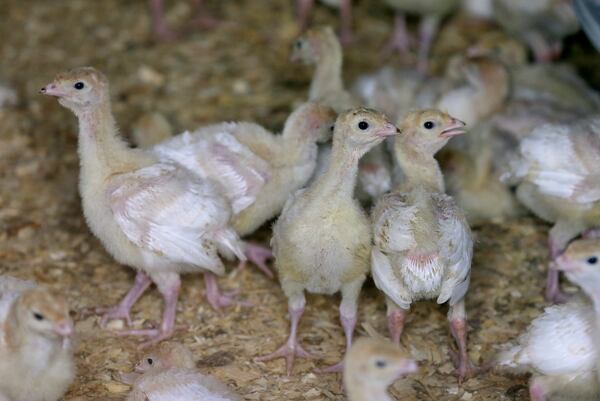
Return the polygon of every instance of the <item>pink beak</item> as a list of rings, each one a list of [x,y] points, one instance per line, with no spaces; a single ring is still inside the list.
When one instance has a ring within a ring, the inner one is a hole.
[[[403,360],[402,366],[398,369],[397,374],[397,378],[399,379],[409,374],[416,372],[418,369],[418,365],[415,361],[410,359],[405,359],[407,360]]]
[[[64,320],[55,324],[54,329],[55,332],[59,335],[63,337],[72,337],[74,333],[74,329],[73,322],[70,320]]]
[[[400,134],[400,130],[397,127],[390,123],[386,123],[381,129],[377,131],[377,135],[380,137],[384,138],[395,135]]]
[[[39,93],[42,94],[59,97],[64,96],[66,93],[59,88],[55,83],[52,83],[40,89]]]
[[[440,134],[441,137],[448,138],[459,135],[465,134],[466,132],[465,127],[465,123],[457,119],[453,118],[451,122]]]
[[[561,255],[554,261],[556,262],[551,265],[553,269],[566,272],[575,270],[572,264],[570,264],[568,258],[565,257],[565,255]]]

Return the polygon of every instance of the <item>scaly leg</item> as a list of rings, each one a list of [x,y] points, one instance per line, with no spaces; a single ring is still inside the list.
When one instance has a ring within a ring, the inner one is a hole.
[[[342,288],[342,301],[340,307],[340,320],[345,333],[346,343],[346,352],[348,352],[352,346],[353,334],[357,320],[358,301],[361,289],[364,282],[365,278],[362,278],[347,285]],[[326,368],[317,370],[319,372],[329,373],[342,372],[343,370],[343,359],[336,364]]]
[[[343,45],[347,45],[351,43],[353,39],[352,30],[352,0],[341,0],[340,5],[340,18],[341,22],[340,35],[340,41]]]
[[[273,258],[273,254],[270,248],[261,246],[259,245],[245,242],[245,254],[248,260],[249,260],[263,272],[266,276],[270,278],[274,278],[274,274],[269,268],[266,263],[267,260]],[[246,261],[241,261],[238,266],[238,269],[243,269],[246,265]]]
[[[388,298],[386,298],[387,305],[387,309],[388,329],[390,334],[390,338],[392,342],[399,345],[401,336],[403,332],[404,326],[408,311],[399,307],[392,301]]]
[[[403,13],[397,12],[394,19],[394,27],[392,35],[384,49],[383,52],[386,55],[390,55],[392,52],[397,51],[399,52],[401,56],[408,56],[410,49],[410,38],[407,30],[406,23],[406,18]]]
[[[101,319],[100,325],[103,329],[110,320],[124,320],[128,326],[132,326],[132,321],[130,315],[131,308],[139,299],[152,283],[152,281],[148,275],[141,271],[138,271],[135,278],[134,285],[127,294],[117,306],[106,309],[97,308],[99,309],[95,310],[99,313],[104,313]]]
[[[173,40],[177,38],[177,34],[167,26],[164,16],[164,0],[149,0],[150,9],[151,13],[152,29],[153,33],[161,40]]]
[[[236,300],[235,297],[238,291],[234,291],[226,293],[221,293],[218,286],[217,279],[215,274],[207,271],[204,275],[206,291],[206,297],[208,301],[213,308],[218,311],[225,307],[237,304],[244,306],[251,306],[249,303],[241,301]]]
[[[430,52],[433,40],[438,30],[439,22],[440,22],[439,17],[431,16],[424,16],[419,27],[419,40],[418,61],[417,68],[420,73],[427,74]]]
[[[172,336],[174,331],[177,302],[181,286],[181,282],[178,274],[172,273],[159,274],[155,277],[155,281],[160,292],[163,297],[165,304],[162,321],[158,329],[127,330],[118,332],[119,335],[145,336],[150,337],[150,340],[140,345],[141,349],[155,344]]]
[[[462,300],[449,308],[448,318],[452,335],[454,338],[458,348],[458,353],[456,358],[457,372],[459,380],[459,384],[462,384],[463,380],[470,377],[474,374],[475,369],[469,358],[467,348],[467,339],[466,316],[464,304],[464,300]]]
[[[303,33],[307,28],[309,23],[310,17],[311,12],[314,5],[314,0],[297,0],[297,14],[299,29]]]
[[[296,356],[302,358],[314,358],[314,356],[312,355],[303,348],[298,341],[297,336],[298,325],[301,317],[304,311],[305,301],[304,293],[300,293],[289,298],[288,309],[290,320],[290,334],[286,343],[273,353],[261,357],[255,358],[255,361],[262,362],[280,358],[285,358],[286,362],[286,371],[288,376],[290,376],[292,371],[294,360]]]

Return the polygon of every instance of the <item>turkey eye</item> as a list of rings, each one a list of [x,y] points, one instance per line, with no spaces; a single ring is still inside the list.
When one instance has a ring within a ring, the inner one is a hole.
[[[594,256],[595,257],[591,257],[587,259],[587,263],[591,265],[595,265],[598,261],[598,258]]]
[[[381,360],[377,360],[376,363],[375,363],[378,368],[383,368],[387,366],[385,365],[387,365],[385,361]]]
[[[334,132],[335,126],[336,125],[332,125],[330,128],[330,131],[333,132]]]
[[[83,89],[85,85],[84,84],[84,83],[80,81],[76,83],[75,82],[74,87],[75,89],[79,90]]]
[[[365,121],[361,121],[360,123],[359,121],[358,128],[361,130],[367,130],[369,128],[369,124]]]
[[[149,365],[153,365],[153,360],[152,358],[148,358],[147,361],[147,362]]]
[[[44,320],[44,316],[42,314],[35,312],[34,311],[33,315],[36,320],[40,321]]]
[[[425,129],[432,129],[434,127],[434,123],[430,121],[426,121],[423,125]]]
[[[297,49],[301,49],[302,47],[302,41],[296,41],[295,46]]]

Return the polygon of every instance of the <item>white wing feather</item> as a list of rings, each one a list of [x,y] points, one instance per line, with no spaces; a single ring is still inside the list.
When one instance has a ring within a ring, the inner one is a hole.
[[[437,301],[440,304],[449,301],[451,306],[462,300],[468,289],[470,281],[470,274],[473,251],[473,242],[470,228],[463,213],[457,206],[451,197],[444,194],[439,194],[433,198],[436,203],[438,215],[440,238],[440,256],[445,260],[446,268],[444,280]]]
[[[538,187],[542,193],[549,195],[573,200],[580,203],[587,203],[600,200],[600,189],[598,184],[600,155],[600,149],[598,143],[600,135],[600,121],[596,119],[591,119],[575,126],[548,124],[535,129],[530,136],[524,139],[520,148],[525,167],[520,174],[526,173],[526,178]],[[574,142],[581,142],[577,148]]]
[[[107,191],[111,208],[117,222],[130,241],[143,248],[165,256],[174,262],[198,266],[211,270],[220,275],[223,271],[223,267],[215,252],[211,242],[218,240],[220,231],[226,229],[232,211],[228,203],[209,182],[203,182],[184,169],[174,165],[159,163],[134,172],[118,176]]]
[[[234,123],[226,123],[218,125],[200,128],[192,133],[187,132],[159,144],[153,148],[153,152],[162,159],[166,159],[182,165],[202,178],[209,178],[219,183],[227,197],[231,201],[234,213],[238,213],[253,203],[257,195],[272,175],[270,164],[255,154],[246,146],[239,142],[232,133],[242,125]],[[253,124],[247,124],[243,126],[263,130],[260,126]]]
[[[373,248],[371,253],[372,269],[372,274],[375,285],[391,299],[395,303],[400,307],[404,309],[410,309],[411,299],[409,293],[402,282],[394,273],[393,268],[387,256],[377,249]]]
[[[412,232],[411,226],[411,222],[414,218],[418,210],[417,206],[408,206],[403,195],[396,193],[390,193],[381,197],[376,206],[373,213],[373,222],[375,245],[385,252],[400,252],[408,250],[416,245]]]

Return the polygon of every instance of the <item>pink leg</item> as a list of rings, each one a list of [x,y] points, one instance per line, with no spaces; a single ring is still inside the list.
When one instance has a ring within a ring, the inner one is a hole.
[[[466,317],[464,305],[464,300],[454,305],[449,308],[448,318],[450,326],[451,333],[454,338],[458,348],[457,354],[453,356],[454,361],[457,368],[457,372],[459,384],[462,384],[463,380],[472,376],[475,372],[475,368],[470,360],[467,350],[467,336]]]
[[[296,356],[302,358],[314,358],[314,356],[307,352],[298,342],[297,337],[298,323],[304,311],[304,300],[300,307],[295,308],[290,304],[288,309],[291,323],[290,334],[286,343],[273,353],[262,357],[255,358],[256,361],[262,362],[280,358],[285,358],[286,362],[286,371],[288,376],[290,376],[292,371],[294,360]]]
[[[344,45],[350,44],[352,42],[353,38],[351,26],[352,24],[352,0],[342,0],[340,4],[340,17],[341,21],[340,36],[340,42]]]
[[[540,382],[538,381],[534,378],[535,379],[532,379],[530,383],[529,388],[530,397],[531,401],[546,401],[546,398],[544,389]]]
[[[258,245],[249,243],[245,243],[245,253],[248,260],[249,260],[263,272],[267,276],[271,278],[275,277],[273,273],[266,264],[266,260],[273,258],[273,254],[270,248],[265,247]],[[241,261],[238,266],[238,269],[243,269],[246,265],[246,261]]]
[[[310,17],[311,12],[314,4],[314,0],[297,0],[297,13],[299,28],[302,33],[307,29]]]
[[[177,34],[172,30],[168,26],[165,21],[164,14],[164,0],[149,0],[151,14],[152,26],[152,31],[159,39],[164,40],[173,40],[177,38]]]
[[[418,61],[417,70],[423,74],[427,74],[430,51],[433,41],[438,29],[439,22],[439,18],[427,16],[422,19],[419,29],[419,41]]]
[[[347,317],[341,314],[340,319],[344,330],[346,341],[346,353],[349,351],[352,344],[353,338],[353,334],[357,320],[356,316]],[[317,372],[322,373],[336,373],[343,372],[343,360],[336,364],[323,369],[317,369]]]
[[[203,29],[212,28],[218,25],[219,21],[213,17],[208,13],[204,4],[204,0],[193,0],[194,7],[196,15],[192,22],[193,25]]]
[[[172,278],[170,284],[162,288],[158,287],[163,297],[165,304],[162,321],[158,329],[127,330],[117,333],[121,335],[146,336],[151,338],[149,341],[141,344],[139,348],[144,348],[155,344],[165,339],[170,338],[173,334],[175,326],[175,321],[177,302],[181,284],[179,277],[177,276],[176,278]]]
[[[410,40],[406,25],[406,19],[404,14],[398,12],[395,16],[394,21],[394,27],[392,35],[388,43],[384,49],[384,54],[390,55],[394,51],[398,51],[402,56],[406,56],[409,54],[410,46]]]
[[[400,344],[400,339],[404,328],[405,320],[407,315],[407,311],[401,309],[397,309],[392,311],[388,313],[388,327],[390,335],[391,340],[396,344]]]
[[[215,310],[220,311],[222,308],[233,305],[238,304],[245,306],[250,306],[250,304],[248,303],[238,301],[233,297],[238,293],[234,291],[227,293],[221,293],[218,286],[217,279],[214,273],[210,272],[206,272],[204,275],[206,291],[206,297],[208,301]]]
[[[120,319],[125,321],[129,327],[132,323],[130,313],[132,307],[152,283],[150,277],[141,271],[138,271],[133,286],[127,294],[118,305],[105,311],[100,323],[100,326],[104,328],[109,320],[116,320]],[[98,312],[102,311],[98,308]]]

